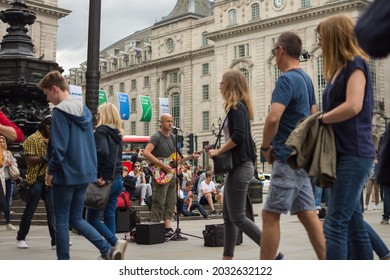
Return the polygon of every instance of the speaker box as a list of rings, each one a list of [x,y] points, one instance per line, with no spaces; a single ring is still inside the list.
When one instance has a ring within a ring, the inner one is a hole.
[[[118,208],[116,210],[116,231],[117,233],[126,232],[130,231],[130,209],[128,208],[124,209]]]
[[[150,224],[146,223],[144,224],[137,224],[136,227],[136,243],[139,244],[149,244],[147,245],[154,244],[163,243],[166,241],[165,236],[165,228],[164,223],[157,223]]]

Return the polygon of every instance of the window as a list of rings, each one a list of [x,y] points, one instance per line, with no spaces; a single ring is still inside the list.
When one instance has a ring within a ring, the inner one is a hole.
[[[144,122],[144,135],[150,135],[150,127],[149,122]]]
[[[109,95],[113,95],[114,91],[113,85],[110,85],[109,88]]]
[[[317,89],[318,87],[317,94],[318,98],[317,99],[317,109],[318,111],[322,111],[322,94],[326,86],[326,81],[323,70],[323,62],[322,57],[319,57],[317,60]]]
[[[202,100],[209,100],[209,85],[207,84],[208,85],[203,85],[202,87],[202,91],[203,95]]]
[[[249,75],[249,70],[245,68],[241,68],[240,71],[242,73],[246,80],[248,86],[249,88],[249,79],[250,73]]]
[[[179,72],[174,72],[170,73],[170,81],[171,85],[173,83],[180,83],[180,76]]]
[[[125,83],[123,82],[122,81],[119,85],[119,91],[123,93],[125,92]]]
[[[235,58],[249,57],[249,44],[243,44],[234,47]]]
[[[210,128],[210,124],[209,111],[205,111],[203,112],[202,113],[202,117],[203,115],[202,122],[202,126],[203,130],[209,130]]]
[[[208,32],[203,32],[202,35],[202,46],[207,46],[208,44],[208,40],[207,38]]]
[[[372,58],[369,61],[369,66],[371,78],[373,94],[374,97],[377,96],[377,89],[376,72],[376,60]]]
[[[174,40],[172,38],[168,38],[166,41],[166,48],[168,52],[172,52],[174,48]]]
[[[281,75],[282,73],[280,69],[276,66],[274,68],[275,82],[275,84],[277,80]]]
[[[136,90],[137,89],[136,80],[137,79],[132,79],[131,82],[131,88],[132,90]]]
[[[131,133],[130,131],[131,135],[136,135],[136,122],[134,121],[131,122],[131,128],[130,126]]]
[[[236,11],[234,8],[232,11],[231,9],[228,13],[228,25],[235,25],[236,23]]]
[[[259,3],[255,3],[251,6],[252,20],[255,20],[260,18],[260,5]]]
[[[202,75],[208,75],[209,73],[209,63],[204,63],[206,64],[202,64]]]
[[[144,79],[144,87],[148,87],[150,84],[150,80],[149,76],[145,76]]]
[[[180,97],[179,93],[175,93],[171,95],[172,103],[172,115],[174,123],[174,126],[179,127],[180,127]]]
[[[306,8],[310,7],[310,0],[301,0],[301,6],[302,8]]]
[[[135,113],[136,111],[136,98],[131,98],[130,104],[131,102],[131,106],[130,110],[131,108],[130,112],[132,113]]]

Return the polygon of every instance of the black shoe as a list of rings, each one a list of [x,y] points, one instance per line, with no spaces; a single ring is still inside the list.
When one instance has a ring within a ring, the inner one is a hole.
[[[275,259],[276,260],[285,260],[285,257],[283,253],[281,252],[279,252]]]
[[[192,216],[200,216],[200,214],[198,213],[192,213]]]
[[[204,216],[203,214],[203,218],[207,220],[211,220],[210,219],[206,213]]]
[[[165,237],[168,238],[172,237],[175,233],[172,228],[166,228],[165,231]]]
[[[217,211],[215,210],[216,209],[212,210],[211,214],[216,215],[217,215]]]

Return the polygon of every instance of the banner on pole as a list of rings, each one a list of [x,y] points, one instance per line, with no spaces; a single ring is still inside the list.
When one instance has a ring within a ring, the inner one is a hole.
[[[118,103],[119,113],[121,117],[122,120],[128,120],[130,116],[130,106],[129,97],[127,93],[123,93],[119,92],[117,93]]]
[[[82,87],[80,86],[73,85],[69,85],[69,94],[70,94],[72,98],[77,99],[82,101]]]
[[[170,113],[169,104],[169,100],[168,98],[164,98],[160,97],[159,100],[160,113],[159,117],[160,116],[165,113]]]
[[[139,99],[141,110],[141,116],[140,121],[146,122],[150,122],[152,115],[152,107],[151,100],[149,96],[145,96],[141,95],[140,94]]]
[[[108,98],[107,94],[105,90],[99,90],[99,94],[98,103],[99,106],[103,104],[108,102]]]

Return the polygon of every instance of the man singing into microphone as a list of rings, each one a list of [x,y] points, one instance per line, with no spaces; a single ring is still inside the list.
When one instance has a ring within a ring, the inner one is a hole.
[[[173,119],[171,115],[167,113],[163,113],[160,118],[160,130],[151,136],[149,143],[146,146],[144,150],[144,155],[147,160],[154,165],[160,167],[162,171],[166,174],[170,173],[174,167],[173,167],[160,161],[159,159],[171,157],[169,156],[176,151],[175,145],[176,141],[175,136],[171,132],[173,128]],[[171,227],[171,222],[176,202],[176,183],[174,177],[168,182],[162,185],[153,180],[153,188],[151,215],[151,222],[157,222],[164,221],[166,237],[169,238],[175,233]],[[200,157],[198,155],[193,154],[194,158]]]

